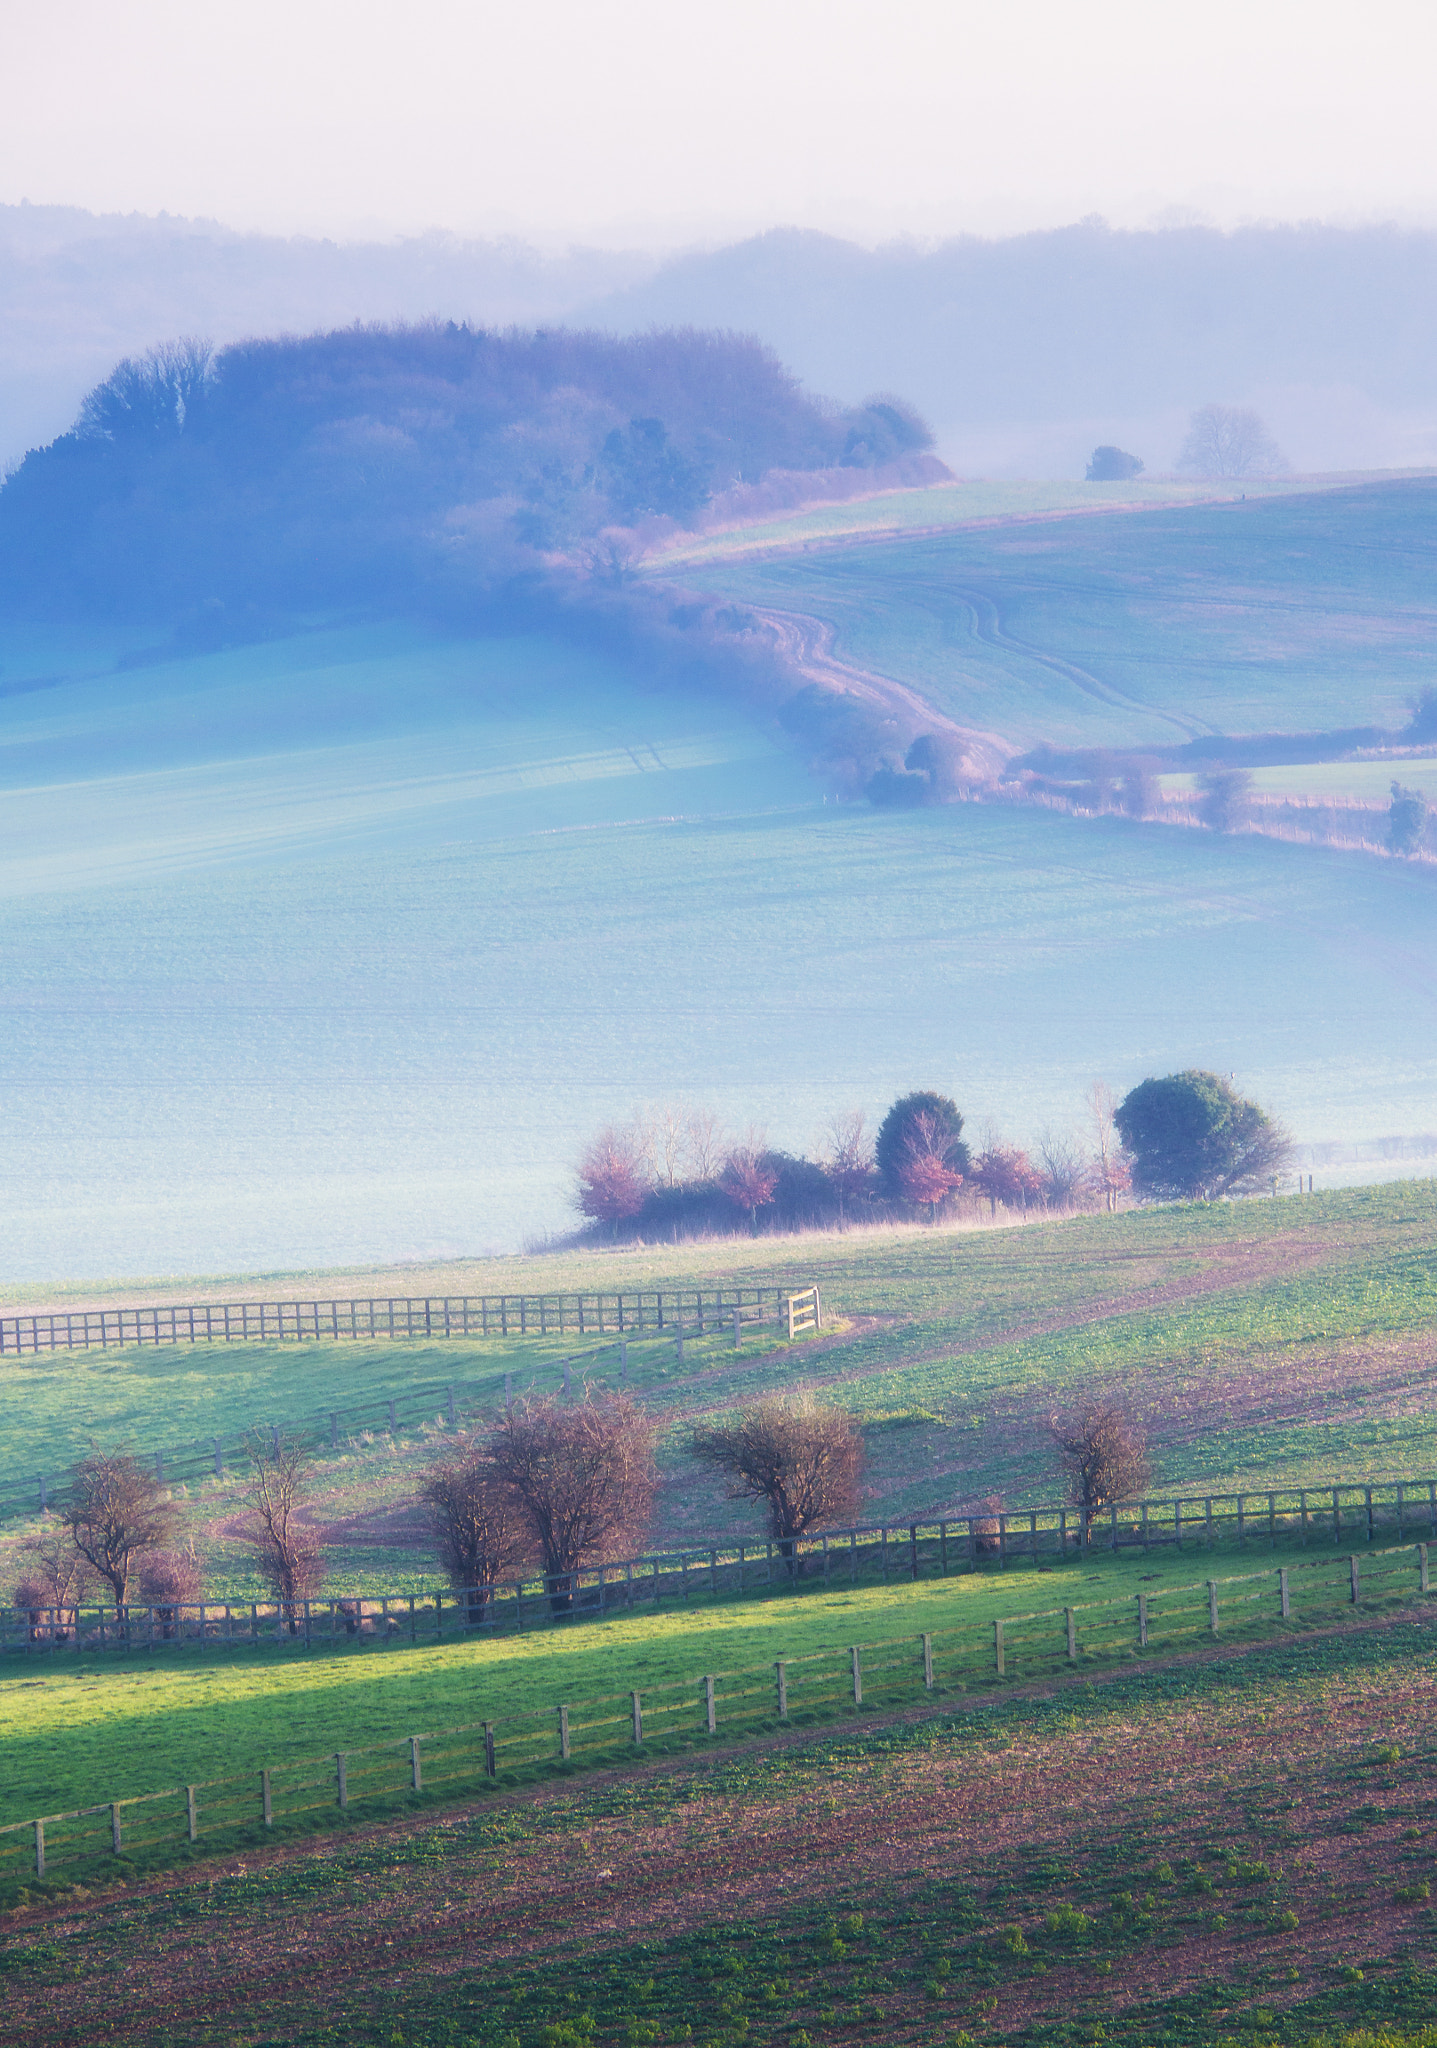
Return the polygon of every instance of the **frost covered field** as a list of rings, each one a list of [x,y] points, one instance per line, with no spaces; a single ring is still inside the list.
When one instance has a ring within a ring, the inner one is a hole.
[[[1437,1129],[1437,1059],[1430,1026],[1437,962],[1437,903],[1427,874],[1303,847],[991,807],[891,815],[827,804],[800,767],[722,705],[645,691],[605,663],[540,639],[453,643],[396,627],[328,634],[115,671],[116,647],[35,636],[0,646],[0,937],[5,957],[3,1270],[10,1281],[312,1266],[517,1248],[526,1236],[566,1227],[569,1165],[584,1134],[644,1099],[695,1098],[791,1147],[815,1145],[831,1112],[933,1084],[1021,1139],[1072,1120],[1095,1073],[1118,1085],[1189,1062],[1230,1069],[1312,1141]]]

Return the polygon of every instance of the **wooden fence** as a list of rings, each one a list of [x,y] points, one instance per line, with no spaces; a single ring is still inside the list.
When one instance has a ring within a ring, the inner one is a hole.
[[[683,1366],[687,1340],[731,1332],[733,1348],[740,1349],[747,1333],[773,1323],[793,1337],[819,1326],[818,1289],[814,1288],[795,1296],[763,1290],[698,1290],[680,1306],[667,1294],[658,1300],[659,1319],[628,1319],[618,1339],[525,1367],[531,1376],[553,1373],[555,1391],[572,1392],[570,1369],[611,1358],[616,1362],[619,1388],[627,1387],[629,1343],[673,1345],[675,1364]],[[484,1382],[446,1381],[374,1396],[357,1403],[257,1425],[263,1429],[302,1434],[314,1443],[338,1449],[342,1436],[368,1430],[416,1429],[442,1420],[453,1426],[465,1404],[497,1392],[492,1379]],[[249,1463],[248,1431],[232,1431],[225,1435],[162,1448],[145,1448],[136,1454],[161,1484],[187,1484]],[[38,1473],[32,1481],[0,1487],[0,1521],[63,1506],[71,1491],[72,1473]],[[511,1374],[505,1373],[505,1400],[512,1394]],[[635,1297],[623,1296],[626,1316]],[[529,1335],[559,1334],[535,1329]]]
[[[1073,1559],[1097,1545],[1113,1550],[1269,1546],[1371,1546],[1381,1536],[1437,1538],[1437,1479],[1387,1484],[1146,1501],[1111,1510],[1088,1528],[1072,1508],[978,1514],[897,1525],[879,1524],[811,1534],[784,1545],[769,1541],[659,1553],[580,1569],[559,1579],[539,1577],[450,1592],[349,1594],[294,1604],[292,1613],[273,1601],[16,1609],[0,1607],[0,1654],[117,1650],[134,1654],[187,1644],[203,1649],[341,1647],[352,1644],[431,1642],[591,1620],[641,1605],[689,1605],[821,1583],[878,1583]]]
[[[1262,1571],[957,1625],[950,1629],[785,1657],[769,1664],[576,1701],[554,1701],[459,1727],[318,1758],[291,1760],[209,1781],[0,1826],[0,1887],[62,1871],[73,1878],[117,1854],[173,1850],[205,1839],[218,1853],[228,1842],[280,1825],[314,1825],[363,1801],[396,1803],[434,1792],[458,1796],[506,1773],[637,1755],[650,1745],[692,1747],[705,1739],[908,1704],[1011,1680],[1028,1682],[1067,1669],[1189,1647],[1196,1641],[1271,1635],[1296,1622],[1316,1626],[1353,1609],[1379,1612],[1429,1592],[1428,1547],[1421,1543],[1338,1559],[1307,1560]]]
[[[714,1287],[610,1292],[228,1303],[91,1309],[0,1318],[0,1357],[100,1347],[246,1341],[316,1342],[382,1338],[399,1340],[622,1333],[666,1328],[676,1322],[722,1321],[736,1308],[762,1307],[782,1319],[789,1291],[776,1287]]]

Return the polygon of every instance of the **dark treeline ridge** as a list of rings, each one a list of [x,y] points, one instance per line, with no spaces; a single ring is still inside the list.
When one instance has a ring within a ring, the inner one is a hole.
[[[215,353],[199,341],[175,342],[123,363],[86,398],[72,431],[29,455],[0,492],[0,604],[42,615],[62,610],[172,619],[207,608],[233,635],[240,620],[358,605],[463,607],[551,577],[567,555],[593,575],[597,537],[655,519],[692,520],[715,494],[781,472],[879,466],[929,446],[929,431],[900,401],[884,399],[848,411],[807,394],[765,345],[743,334],[677,329],[626,337],[561,329],[501,332],[437,322],[242,342]]]

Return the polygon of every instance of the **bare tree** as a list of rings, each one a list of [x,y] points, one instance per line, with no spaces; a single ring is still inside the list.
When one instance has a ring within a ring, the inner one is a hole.
[[[163,1637],[170,1640],[176,1634],[183,1606],[197,1603],[202,1596],[203,1570],[194,1548],[147,1553],[141,1564],[139,1578],[141,1596],[146,1605],[155,1608],[159,1617]]]
[[[303,1518],[314,1457],[305,1439],[273,1429],[252,1432],[248,1444],[252,1474],[245,1496],[251,1519],[246,1539],[255,1547],[259,1572],[280,1605],[292,1635],[298,1631],[298,1606],[318,1592],[324,1577],[322,1549],[314,1528]]]
[[[609,1222],[617,1235],[620,1224],[642,1211],[650,1182],[641,1144],[633,1133],[609,1126],[587,1148],[578,1167],[577,1206],[583,1214],[595,1220]]]
[[[1289,467],[1256,412],[1249,409],[1209,404],[1193,412],[1176,468],[1207,478],[1235,480],[1282,473]]]
[[[14,1589],[14,1605],[28,1613],[32,1640],[52,1633],[61,1640],[77,1621],[77,1609],[93,1589],[94,1569],[76,1548],[62,1526],[47,1527],[26,1539],[20,1548],[24,1574]]]
[[[876,1177],[873,1141],[867,1130],[865,1113],[860,1108],[834,1117],[829,1126],[824,1166],[837,1196],[840,1222],[844,1221],[845,1205],[861,1199],[873,1189]]]
[[[1050,1417],[1050,1429],[1067,1479],[1069,1500],[1081,1513],[1083,1543],[1087,1543],[1094,1513],[1141,1493],[1150,1477],[1144,1434],[1139,1424],[1111,1398],[1089,1401],[1066,1415]]]
[[[73,1498],[61,1517],[77,1552],[110,1588],[117,1608],[123,1614],[132,1568],[143,1555],[164,1545],[176,1512],[157,1482],[126,1453],[103,1453],[96,1450],[76,1466]]]
[[[466,1597],[470,1623],[483,1624],[496,1582],[527,1557],[533,1546],[532,1527],[517,1489],[498,1476],[489,1444],[470,1440],[459,1444],[430,1466],[419,1488],[419,1498],[426,1508],[439,1559],[453,1587]]]
[[[728,1148],[720,1120],[713,1112],[695,1109],[689,1112],[685,1121],[688,1169],[692,1177],[700,1182],[710,1182],[718,1177]]]
[[[1124,1153],[1115,1122],[1117,1100],[1111,1087],[1100,1079],[1091,1084],[1086,1097],[1093,1148],[1088,1178],[1093,1191],[1101,1197],[1108,1212],[1115,1211],[1119,1197],[1131,1188],[1131,1169]]]
[[[1046,1126],[1039,1137],[1038,1150],[1042,1164],[1041,1183],[1043,1198],[1051,1208],[1071,1209],[1087,1189],[1087,1163],[1081,1145],[1069,1135],[1056,1133]]]
[[[518,1403],[490,1439],[495,1477],[512,1488],[522,1505],[542,1563],[553,1606],[558,1612],[572,1604],[574,1575],[586,1563],[635,1549],[647,1527],[657,1486],[653,1452],[655,1423],[627,1397],[591,1398],[565,1406],[554,1398]]]
[[[819,1523],[842,1521],[857,1511],[864,1458],[863,1437],[853,1418],[841,1409],[819,1405],[810,1395],[771,1396],[753,1403],[731,1423],[693,1429],[689,1447],[694,1458],[728,1475],[728,1498],[762,1500],[767,1504],[770,1531],[784,1556],[793,1557],[797,1538]]]

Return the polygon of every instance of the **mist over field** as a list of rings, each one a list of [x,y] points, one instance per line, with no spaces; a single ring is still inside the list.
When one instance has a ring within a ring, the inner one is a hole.
[[[1040,477],[1079,475],[1094,445],[1112,441],[1137,452],[1152,472],[1172,467],[1191,408],[1210,400],[1258,407],[1293,465],[1303,471],[1423,465],[1437,458],[1437,416],[1427,342],[1437,316],[1437,232],[1392,226],[1256,225],[1230,231],[1196,225],[1117,231],[1097,221],[1013,236],[865,247],[827,234],[781,228],[741,242],[675,255],[640,248],[542,251],[518,239],[479,241],[438,234],[364,243],[237,233],[213,221],[88,214],[72,207],[0,206],[0,462],[10,462],[67,427],[84,395],[120,358],[185,333],[217,342],[366,321],[435,317],[493,325],[562,321],[628,333],[685,324],[755,333],[813,389],[853,405],[874,391],[899,390],[931,419],[943,457],[962,473]]]
[[[1293,1128],[1305,1166],[1336,1179],[1382,1170],[1383,1144],[1416,1161],[1437,1123],[1431,859],[1394,860],[1382,840],[1387,762],[1425,789],[1418,700],[1432,679],[1432,488],[1428,479],[956,486],[931,445],[1076,476],[1100,439],[1168,465],[1193,404],[1261,399],[1294,464],[1414,458],[1428,429],[1425,333],[1437,239],[1385,230],[1068,231],[882,252],[794,233],[668,262],[449,243],[305,247],[211,228],[11,209],[9,421],[50,420],[0,492],[0,939],[8,957],[7,1270],[13,1280],[351,1264],[505,1249],[573,1227],[572,1168],[587,1137],[646,1102],[681,1101],[810,1153],[835,1115],[932,1085],[1020,1144],[1077,1127],[1084,1090],[1195,1064],[1228,1073]],[[1327,844],[1202,829],[1183,790],[1226,748],[1277,776],[1347,773],[1278,791],[1300,824],[1321,797]],[[454,317],[352,326],[343,315],[395,306]],[[1125,815],[1115,781],[1129,769],[1158,793]],[[120,332],[162,344],[114,363]]]

